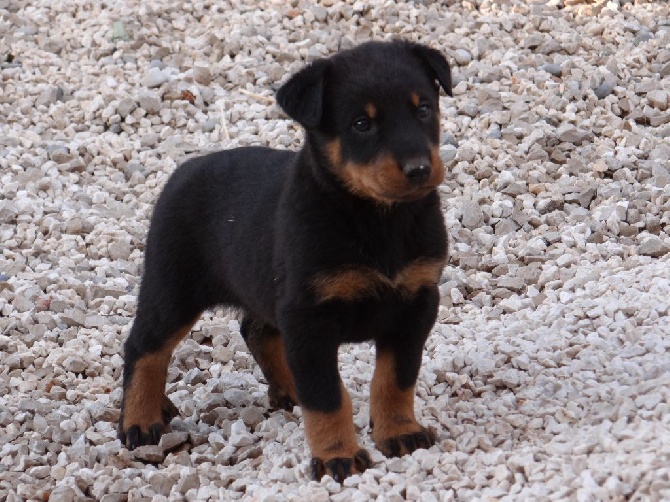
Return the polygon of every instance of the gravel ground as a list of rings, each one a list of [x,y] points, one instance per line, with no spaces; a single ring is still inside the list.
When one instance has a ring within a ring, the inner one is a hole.
[[[670,6],[667,2],[482,0],[434,2],[278,2],[121,0],[117,1],[0,0],[0,500],[335,500],[670,500],[670,33]],[[302,133],[274,107],[273,92],[287,76],[308,61],[371,38],[382,39],[398,35],[442,49],[453,64],[454,98],[442,98],[443,156],[449,172],[441,190],[453,250],[443,281],[441,315],[426,349],[418,388],[417,413],[440,433],[437,446],[389,461],[373,449],[366,421],[374,348],[364,345],[342,347],[342,376],[352,395],[362,444],[371,450],[375,467],[340,484],[327,477],[320,483],[308,481],[308,451],[299,414],[266,411],[266,385],[240,337],[238,320],[223,311],[207,313],[176,352],[167,390],[181,412],[161,445],[128,452],[114,437],[120,399],[121,347],[133,318],[145,236],[153,202],[176,163],[198,151],[253,144],[298,148]]]

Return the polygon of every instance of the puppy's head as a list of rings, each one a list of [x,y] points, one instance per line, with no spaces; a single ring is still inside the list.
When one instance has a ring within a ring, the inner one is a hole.
[[[444,168],[439,156],[439,87],[451,96],[451,79],[449,65],[440,52],[422,45],[403,41],[369,42],[326,59],[317,60],[290,78],[279,90],[276,100],[286,113],[307,129],[309,139],[320,152],[331,170],[353,194],[385,204],[418,200],[426,196],[440,184],[444,176]]]

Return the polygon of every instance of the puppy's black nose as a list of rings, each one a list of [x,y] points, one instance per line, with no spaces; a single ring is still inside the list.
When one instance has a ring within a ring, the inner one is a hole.
[[[430,161],[425,158],[417,158],[406,161],[403,165],[403,171],[407,179],[414,184],[420,184],[426,181],[430,175],[431,169]]]

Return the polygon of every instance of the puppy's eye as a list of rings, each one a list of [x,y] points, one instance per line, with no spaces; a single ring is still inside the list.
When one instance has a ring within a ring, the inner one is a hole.
[[[417,113],[420,118],[424,119],[430,117],[432,111],[430,105],[429,105],[425,103],[421,103],[417,108]]]
[[[352,127],[355,131],[360,132],[366,132],[370,130],[372,126],[371,120],[366,117],[360,117],[356,119],[352,122]]]

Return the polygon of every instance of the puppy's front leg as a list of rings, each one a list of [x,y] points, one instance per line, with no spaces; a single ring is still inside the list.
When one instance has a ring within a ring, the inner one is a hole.
[[[372,437],[379,450],[388,457],[403,456],[421,448],[430,448],[435,442],[435,435],[433,431],[423,426],[416,420],[414,408],[415,386],[420,368],[423,348],[436,316],[439,299],[437,288],[426,288],[415,296],[413,300],[405,305],[406,312],[399,311],[399,321],[394,330],[376,339],[376,365],[371,385],[371,400],[370,415],[372,427]]]
[[[309,335],[298,333],[292,333],[286,346],[289,365],[294,376],[299,400],[305,421],[305,431],[312,455],[311,468],[312,476],[318,480],[327,473],[340,483],[345,478],[353,474],[362,472],[371,465],[369,454],[358,445],[355,432],[351,399],[341,380],[337,365],[337,357],[338,343],[333,343],[321,332],[315,330]]]
[[[409,454],[420,448],[430,448],[435,442],[435,435],[433,431],[424,427],[416,420],[414,410],[415,378],[410,378],[410,382],[403,382],[397,377],[404,372],[413,372],[414,361],[408,361],[409,357],[417,358],[416,354],[409,353],[378,346],[375,370],[371,386],[371,411],[372,437],[379,450],[387,457],[394,457]],[[420,363],[420,352],[418,358]]]

